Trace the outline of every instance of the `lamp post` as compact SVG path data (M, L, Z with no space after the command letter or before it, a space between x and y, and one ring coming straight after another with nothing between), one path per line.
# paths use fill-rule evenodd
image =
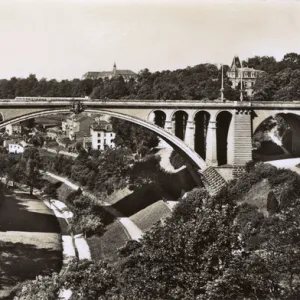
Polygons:
M243 101L243 74L242 61L240 61L241 68L240 69L240 79L241 77L240 84L240 101Z
M221 64L221 75L222 73L221 78L221 90L220 88L221 96L221 101L224 102L224 97L223 90L224 92L223 77L223 64Z

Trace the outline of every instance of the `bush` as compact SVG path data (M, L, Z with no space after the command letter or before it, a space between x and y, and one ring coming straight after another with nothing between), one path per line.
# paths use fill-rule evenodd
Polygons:
M248 174L249 173L254 170L256 163L255 161L251 160L252 161L248 161L245 165L245 170Z
M47 182L43 190L49 197L53 198L57 198L57 185L58 184L54 183Z
M273 191L272 191L268 194L267 201L267 209L270 214L274 214L274 213L278 212L279 206L279 204L277 200Z
M202 204L207 202L209 198L209 195L205 188L196 188L191 191L187 193L187 195L185 199L181 199L179 203L175 206L175 208L171 217L173 219L177 219L182 218L183 220L187 220L193 218L194 214L202 207Z
M178 169L185 165L185 161L183 157L177 152L173 150L170 157L170 162L172 166L176 169Z
M88 215L75 215L72 219L70 223L71 229L75 232L79 232L84 233L85 237L89 237L95 234L101 235L104 231L104 226L99 217L99 216L91 214L86 214Z

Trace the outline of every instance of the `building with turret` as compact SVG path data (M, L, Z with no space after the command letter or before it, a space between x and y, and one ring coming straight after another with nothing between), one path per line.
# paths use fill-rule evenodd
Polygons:
M256 79L264 73L264 71L255 69L253 68L246 67L242 67L242 65L238 56L234 56L231 66L227 73L227 75L229 79L232 83L232 88L235 89L239 88L240 90L240 84L242 80L242 87L243 91L245 91L248 97L252 97L253 95L253 87L255 83Z
M85 73L82 77L82 79L96 79L103 78L101 79L108 78L110 79L114 77L122 76L125 81L129 81L131 78L136 79L138 75L132 71L130 70L121 70L117 69L116 63L114 63L112 71L105 71L93 72L89 72Z

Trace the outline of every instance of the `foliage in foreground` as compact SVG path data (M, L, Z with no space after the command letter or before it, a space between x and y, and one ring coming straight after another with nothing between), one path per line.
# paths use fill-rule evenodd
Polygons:
M41 284L42 288L48 282L46 290L47 298L35 298L39 299L56 299L51 293L64 287L73 289L73 299L199 299L203 300L260 299L280 299L291 300L299 298L300 278L299 258L300 248L300 221L298 217L300 212L299 200L300 196L299 175L286 170L278 170L270 165L260 164L248 164L247 171L240 180L231 182L218 196L212 198L202 189L195 189L177 206L173 215L162 224L158 224L138 242L132 241L119 250L119 259L112 266L102 261L82 262L73 262L64 275L49 278ZM261 214L256 207L245 203L241 205L236 204L253 185L263 179L268 180L274 194L279 200L280 205L277 211L266 215ZM40 283L27 283L27 291L36 290Z

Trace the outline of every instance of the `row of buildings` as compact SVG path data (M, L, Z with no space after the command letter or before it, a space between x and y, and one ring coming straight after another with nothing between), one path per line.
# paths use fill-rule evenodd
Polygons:
M69 152L75 150L76 144L80 143L86 150L93 149L100 150L104 150L108 148L114 148L115 146L114 140L116 136L115 132L113 132L112 124L106 119L101 116L94 117L84 114L77 115L73 114L65 119L55 126L52 126L44 128L45 131L41 132L36 128L32 128L29 133L20 123L11 125L7 125L3 137L4 139L3 146L7 148L10 153L22 153L26 147L31 146L31 142L32 138L41 136L46 141L45 148L49 145L59 146L62 151L62 147Z
M62 122L61 129L62 134L69 138L70 141L82 142L85 149L90 148L100 150L104 150L107 148L111 148L115 147L114 139L116 135L112 128L112 124L107 120L100 116L94 118L88 115L83 114L81 115L72 115L68 118Z

